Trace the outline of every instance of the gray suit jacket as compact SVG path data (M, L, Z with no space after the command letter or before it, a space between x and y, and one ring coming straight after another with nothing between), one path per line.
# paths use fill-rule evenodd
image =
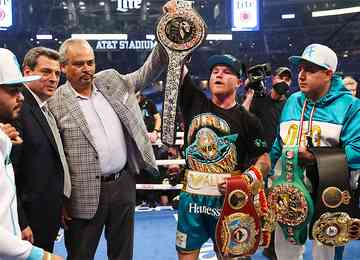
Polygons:
M49 107L55 118L58 126L63 143L65 153L69 166L72 185L72 193L69 203L71 216L76 218L89 219L95 215L99 203L101 170L95 145L88 128L88 125L79 105L74 92L70 83L68 82L58 88L55 94L48 102ZM133 174L144 168L155 170L156 165L152 147L148 139L146 129L135 94L135 92L142 88L154 78L161 71L163 66L160 59L161 51L157 45L142 67L132 73L125 75L121 75L115 70L111 69L99 72L95 76L94 83L111 105L118 116L123 126L127 145L128 155L128 161L127 166L129 171Z

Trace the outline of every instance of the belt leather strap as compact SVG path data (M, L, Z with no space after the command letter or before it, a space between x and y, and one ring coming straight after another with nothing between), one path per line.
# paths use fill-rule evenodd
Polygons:
M309 237L329 246L341 246L346 244L352 239L358 239L360 235L360 219L355 219L360 217L359 210L355 196L355 192L351 190L349 183L349 172L345 154L341 148L329 147L317 147L310 149L316 159L316 165L307 168L307 174L312 181L313 187L317 188L314 192L314 199L316 207L315 215L310 226L311 233Z
M271 233L274 228L274 217L269 209L266 196L265 194L263 177L261 172L254 166L252 166L244 172L245 176L249 177L250 188L251 192L254 196L254 205L258 215L261 220L261 235L260 242L259 246L264 247L268 247L271 241Z
M272 186L269 191L268 198L269 207L283 231L285 238L291 243L301 245L305 243L307 238L307 226L311 220L314 213L314 207L312 199L309 192L304 185L304 169L298 165L298 146L294 146L292 147L284 147L281 159L281 175L272 182Z
M253 197L248 181L244 175L234 176L226 180L226 193L224 199L223 208L216 227L216 243L219 254L223 257L233 257L246 256L254 254L259 246L261 235L261 222L253 203Z

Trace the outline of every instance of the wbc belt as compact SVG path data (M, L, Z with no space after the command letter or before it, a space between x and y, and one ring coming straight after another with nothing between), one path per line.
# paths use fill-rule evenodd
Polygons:
M286 239L293 244L305 244L307 237L307 225L312 218L314 211L313 202L310 195L303 182L304 176L304 169L298 165L298 146L292 147L284 147L281 159L282 167L281 176L272 181L272 187L269 192L268 197L269 208L275 216L276 221L277 221L282 229Z
M316 165L307 168L307 175L312 177L313 186L318 188L314 193L316 209L315 216L310 226L312 238L327 246L343 246L351 240L360 238L360 230L359 209L354 198L354 191L350 190L349 179L349 173L345 155L343 150L339 148L327 147L318 147L310 149L316 159Z
M253 192L259 193L261 186L256 181L251 182L251 177L242 174L226 179L226 189L221 216L219 217L216 229L216 244L220 255L223 256L235 257L251 255L255 253L260 244L262 239L261 232L261 220L257 210L254 205L254 196ZM267 243L265 238L265 243Z

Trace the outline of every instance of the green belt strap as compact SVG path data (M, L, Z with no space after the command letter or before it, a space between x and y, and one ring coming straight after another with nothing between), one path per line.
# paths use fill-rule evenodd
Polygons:
M304 181L304 168L300 167L298 163L298 146L291 147L284 147L281 158L282 168L281 175L272 182L272 186L268 198L271 209L275 212L277 221L283 230L285 238L292 244L304 244L307 238L308 226L314 214L314 205L309 192L305 186Z

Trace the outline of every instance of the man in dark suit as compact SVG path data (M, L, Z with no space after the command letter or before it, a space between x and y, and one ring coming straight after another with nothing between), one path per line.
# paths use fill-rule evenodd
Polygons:
M58 85L60 76L59 54L55 51L44 47L37 47L30 50L26 55L23 62L23 72L25 76L37 75L41 76L40 80L27 83L23 90L24 102L20 115L14 124L23 140L23 144L14 146L11 156L14 165L16 182L19 198L19 220L23 238L48 251L52 252L61 222L63 201L65 197L70 197L71 186L68 168L64 154L60 136L55 121L47 108L47 99L53 95Z

